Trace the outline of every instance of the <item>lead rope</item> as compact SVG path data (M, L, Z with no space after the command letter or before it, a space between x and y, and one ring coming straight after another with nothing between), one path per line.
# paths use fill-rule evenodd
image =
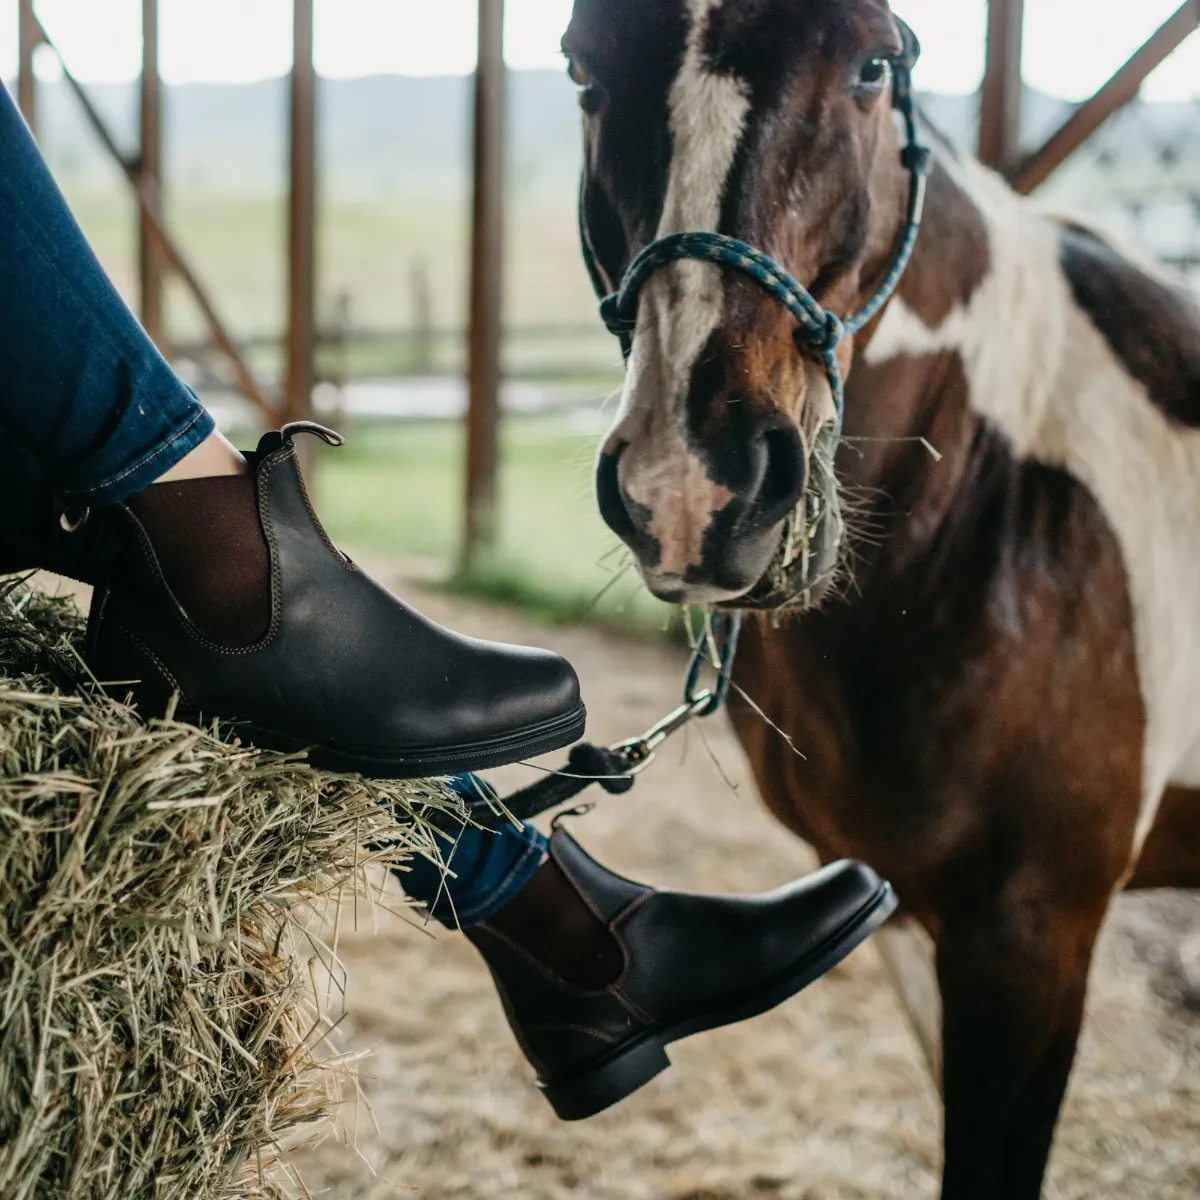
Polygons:
M640 736L606 748L583 742L572 748L564 768L502 800L502 807L484 797L479 804L469 804L474 819L482 823L501 815L523 822L572 800L593 784L598 784L612 796L630 792L638 775L653 763L662 744L693 721L714 716L724 704L728 694L742 621L741 613L711 613L697 641L684 681L683 702ZM710 686L701 686L706 671L713 672Z

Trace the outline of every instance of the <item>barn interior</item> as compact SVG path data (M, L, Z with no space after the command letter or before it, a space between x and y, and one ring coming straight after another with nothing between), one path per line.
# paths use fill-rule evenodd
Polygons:
M624 376L620 350L599 319L578 243L579 112L557 48L572 0L440 0L436 6L368 0L0 0L0 70L102 265L165 356L239 446L288 421L316 420L346 434L346 447L306 449L305 474L333 540L434 617L472 635L552 647L576 664L590 703L589 738L605 745L632 736L677 704L690 626L677 610L652 598L596 510L590 478L597 444L612 421ZM328 1129L287 1148L279 1185L289 1194L379 1200L401 1188L434 1200L750 1200L916 1200L937 1195L941 1164L936 999L911 981L928 949L914 941L871 942L801 997L764 1017L678 1045L672 1071L618 1108L580 1126L558 1123L537 1092L486 974L463 938L434 928L382 874L371 922L328 916L341 1018L330 1053L360 1058L358 1084ZM1200 281L1200 4L1170 0L1094 4L1085 29L1073 0L893 0L925 45L914 79L923 111L946 138L1002 175L1017 190L1098 223L1193 289ZM1059 1199L1190 1200L1200 1194L1200 897L1164 890L1117 901L1092 974L1085 1034L1060 1125L1045 1195ZM665 747L631 799L604 795L575 823L580 837L617 869L660 886L722 892L764 891L815 867L813 853L766 813L733 730L718 716ZM502 792L527 785L547 763L490 772ZM44 576L39 585L89 601L87 591Z

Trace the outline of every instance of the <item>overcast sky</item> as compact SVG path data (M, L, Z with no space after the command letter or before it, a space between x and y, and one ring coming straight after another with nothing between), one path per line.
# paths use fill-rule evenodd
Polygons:
M316 57L321 74L344 78L378 73L461 74L472 69L476 0L317 0ZM1027 0L1026 71L1029 83L1050 93L1077 99L1092 93L1180 3L1175 0ZM281 74L287 70L290 52L290 0L161 0L162 71L168 81L242 82ZM140 0L38 0L38 12L75 72L88 81L122 81L136 76L140 52ZM968 92L977 86L982 67L985 0L893 0L894 9L914 26L926 47L917 83L928 90ZM572 0L508 0L508 56L517 68L560 68L558 41L569 16ZM1148 98L1173 100L1200 94L1200 36L1198 32L1146 85ZM0 0L0 77L11 78L16 68L16 0Z

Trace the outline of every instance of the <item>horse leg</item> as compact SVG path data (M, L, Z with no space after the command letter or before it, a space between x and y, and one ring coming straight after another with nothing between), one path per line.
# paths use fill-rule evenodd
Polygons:
M1035 899L1030 889L1010 887L990 905L947 915L938 942L938 973L943 1005L945 1140L943 1200L1037 1200L1073 1058L1081 1021L1091 954L1107 902L1085 912Z
M1083 1017L1087 980L1086 966L1072 988L1068 988L1062 999L1063 1006L1057 1015L1057 1026L1052 1040L1016 1106L1010 1127L1005 1156L1005 1195L1022 1199L1039 1197L1051 1150L1055 1129L1074 1060Z

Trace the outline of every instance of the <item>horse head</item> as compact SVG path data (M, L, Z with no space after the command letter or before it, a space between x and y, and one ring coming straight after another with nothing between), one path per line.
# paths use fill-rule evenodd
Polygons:
M913 171L902 162L903 141L894 115L894 70L907 71L916 52L915 40L882 0L577 0L563 44L583 112L585 154L580 207L584 253L598 293L613 294L640 252L680 233L720 234L755 247L788 272L826 312L843 317L859 311L890 275L911 209ZM627 339L628 371L617 419L599 454L596 489L603 518L630 548L648 588L663 600L767 607L818 602L833 578L842 532L832 455L840 425L840 383L852 366L855 337L837 335L824 346L803 332L794 314L745 269L690 258L657 266L638 289Z

